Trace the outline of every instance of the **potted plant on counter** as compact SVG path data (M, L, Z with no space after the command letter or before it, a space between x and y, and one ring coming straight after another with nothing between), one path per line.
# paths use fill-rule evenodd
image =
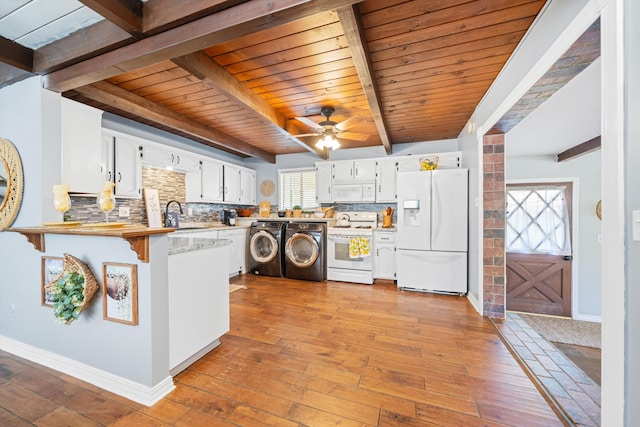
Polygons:
M296 218L301 218L302 216L302 210L300 205L297 205L293 206L293 217Z

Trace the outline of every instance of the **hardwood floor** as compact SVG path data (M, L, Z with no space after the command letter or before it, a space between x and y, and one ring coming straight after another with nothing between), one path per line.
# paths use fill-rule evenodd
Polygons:
M232 281L248 288L231 294L231 331L221 339L223 344L175 377L176 389L158 404L147 408L67 376L0 351L0 426L88 426L103 425L126 426L331 426L553 426L562 424L507 350L488 321L478 315L465 298L399 291L391 284L369 286L335 282L319 283L245 275Z

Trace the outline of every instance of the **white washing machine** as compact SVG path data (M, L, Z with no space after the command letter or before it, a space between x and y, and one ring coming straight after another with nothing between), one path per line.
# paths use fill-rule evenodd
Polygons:
M286 222L259 221L252 223L249 235L249 270L252 274L279 277L285 276L283 267L284 259L283 251Z

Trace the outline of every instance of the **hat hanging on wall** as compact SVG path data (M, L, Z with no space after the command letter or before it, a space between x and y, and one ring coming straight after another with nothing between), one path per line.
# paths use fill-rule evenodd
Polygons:
M275 186L274 182L268 179L261 182L260 187L260 191L261 195L265 197L269 197L273 194L275 190Z

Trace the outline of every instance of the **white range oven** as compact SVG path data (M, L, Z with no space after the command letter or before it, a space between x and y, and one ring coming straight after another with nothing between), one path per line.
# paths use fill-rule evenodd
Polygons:
M328 228L327 235L327 279L332 280L368 284L373 284L373 231L377 226L377 212L343 212L336 214L337 222L335 226Z

